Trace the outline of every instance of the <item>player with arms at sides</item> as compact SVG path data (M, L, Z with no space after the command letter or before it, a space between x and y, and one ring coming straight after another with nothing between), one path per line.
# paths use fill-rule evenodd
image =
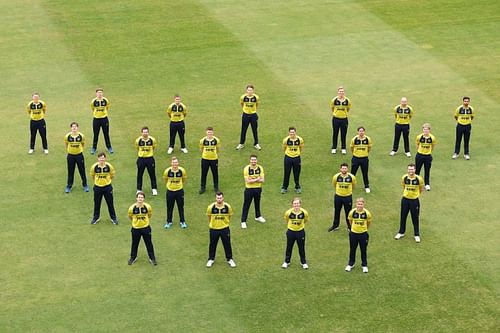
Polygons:
M434 135L430 133L431 127L429 123L425 123L422 127L423 129L423 133L417 136L416 139L417 154L416 155L416 174L420 175L420 172L423 165L425 173L424 180L425 184L425 188L428 192L431 189L430 184L430 171L433 159L431 154L434 149L434 147L437 143L436 139Z
M309 215L307 211L301 207L301 199L297 197L292 200L292 207L285 212L284 217L285 221L287 224L287 230L286 234L287 238L287 242L285 254L285 260L281 267L285 269L289 267L291 260L293 247L296 241L298 247L301 264L304 270L309 268L307 263L305 251L305 225L309 219Z
M151 234L150 220L152 215L152 208L148 203L144 202L145 198L144 192L140 191L136 193L136 203L130 206L128 210L128 216L132 223L131 234L132 241L130 257L128 261L128 265L131 265L136 262L138 249L141 238L143 239L147 250L150 263L155 267L157 264Z
M102 129L105 142L108 152L112 154L114 152L112 148L110 139L109 134L109 126L108 113L110 109L110 103L108 99L103 96L103 88L96 88L96 97L91 101L90 106L93 113L93 143L91 151L91 155L96 153L100 130Z
M300 184L301 160L301 154L304 148L304 141L301 137L296 134L296 127L289 127L288 136L283 139L282 144L283 149L285 153L284 158L284 176L281 191L282 194L285 194L288 190L290 176L292 169L293 171L295 186L295 190L297 194L303 193Z
M463 97L463 105L456 108L454 115L455 120L457 121L456 129L456 133L455 148L453 156L452 154L452 159L455 159L459 156L462 137L464 142L464 158L469 161L470 157L469 150L469 146L471 131L471 123L475 116L474 108L468 104L470 103L470 97Z
M230 236L230 227L229 229L230 220L233 214L233 209L229 204L224 202L224 194L220 191L216 193L216 201L208 206L207 212L209 227L209 235L210 239L209 246L209 254L206 266L208 268L212 267L215 261L216 254L216 250L219 239L221 239L224 249L226 258L228 265L232 268L236 267L233 257Z
M155 166L154 151L157 146L157 140L153 137L149 135L149 128L145 126L141 129L142 135L135 140L135 147L138 152L138 157L136 162L137 168L137 192L142 191L143 179L144 172L146 168L150 177L153 197L158 194L157 189L157 180L155 172Z
M71 131L64 138L64 142L66 147L67 155L67 169L68 173L67 184L65 191L65 193L70 193L73 185L74 179L75 166L79 167L78 168L79 172L82 182L83 189L85 192L89 192L89 188L87 182L84 159L83 151L85 142L85 138L83 134L78 131L79 126L77 122L72 122L70 125Z
M115 175L115 169L110 163L106 162L106 155L103 151L98 154L98 162L92 165L90 171L90 176L94 181L94 185L93 189L94 193L94 211L93 218L91 222L93 225L97 224L100 218L100 208L103 196L108 206L108 211L110 215L111 221L114 225L118 225L118 221L116 216L113 199L113 189L111 182Z
M338 138L339 132L341 136L341 150L342 154L346 154L346 141L348 126L348 118L349 112L352 106L351 101L345 96L345 92L344 87L340 86L338 89L337 96L330 101L330 107L332 111L332 127L333 131L332 140L332 147L331 154L336 154L337 150Z
M249 83L246 87L246 93L240 97L240 104L243 110L242 117L242 124L241 129L240 142L235 149L239 150L243 148L246 140L246 135L249 124L252 130L254 141L254 148L261 151L261 146L259 145L258 134L258 118L257 109L259 102L259 96L254 93L254 86Z
M27 107L27 111L30 117L30 148L27 154L33 154L34 152L37 132L39 133L42 141L42 145L44 154L48 154L48 145L47 140L45 116L46 112L46 103L40 99L40 95L37 91L32 94L32 101L28 103Z
M180 167L178 157L173 156L171 160L171 166L164 171L163 176L167 189L166 195L167 219L164 228L169 230L173 224L173 211L175 203L177 204L180 222L180 227L184 229L188 227L185 221L184 210L184 185L187 179L187 174L184 168Z
M349 272L354 268L358 244L361 252L362 268L362 273L368 273L367 254L367 249L369 237L368 230L372 220L372 215L365 207L365 202L364 198L358 198L356 201L356 207L349 212L348 219L350 227L349 237L350 251L348 264L345 268L345 271Z
M206 190L206 182L209 168L211 170L213 179L214 187L214 191L217 192L219 191L218 162L218 152L220 148L220 140L214 136L214 131L213 127L207 127L206 132L206 136L201 139L199 143L200 150L202 154L201 163L201 182L200 187L199 194L203 194Z
M369 184L368 169L369 171L369 160L368 155L371 150L372 146L372 142L371 138L365 135L365 128L361 126L357 128L358 134L352 139L350 144L352 155L352 160L351 173L355 176L359 167L361 168L365 190L366 194L371 192Z
M407 157L411 157L409 139L410 125L410 121L413 115L413 108L409 105L406 97L402 97L399 105L394 107L393 112L395 120L395 124L394 137L393 147L389 155L394 156L397 152L399 148L399 143L401 135L403 136L405 154Z
M185 125L184 120L187 115L188 109L186 105L181 102L181 97L178 93L174 97L174 102L168 106L167 110L167 114L170 120L170 136L169 147L167 151L168 155L172 153L174 149L176 135L179 134L181 148L180 150L184 153L188 153L185 142Z

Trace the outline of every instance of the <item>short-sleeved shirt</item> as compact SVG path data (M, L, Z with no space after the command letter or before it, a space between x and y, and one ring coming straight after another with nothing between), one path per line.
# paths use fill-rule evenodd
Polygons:
M165 179L166 186L169 191L178 191L182 189L183 189L184 182L185 182L187 178L187 174L184 168L179 166L177 170L173 170L172 166L168 168L164 171L163 175L164 181Z
M370 212L366 209L364 209L360 212L357 211L357 209L353 209L349 212L348 217L348 219L351 225L351 232L356 233L363 233L368 231L368 227L371 222L372 218L372 216Z
M76 136L73 136L71 132L64 137L64 141L67 147L67 153L71 155L78 155L84 152L83 151L83 150L85 142L85 138L83 134L79 132L77 132Z
M244 173L243 171L245 182L246 189L247 188L262 188L262 184L261 182L257 182L249 183L245 180L249 177L254 179L260 177L265 177L264 168L261 166L257 164L253 169L251 165L247 165L244 169Z
M346 173L346 175L342 175L341 171L340 173L335 174L332 179L332 182L335 188L335 194L344 197L351 196L353 191L353 186L357 185L356 184L356 178L353 174L349 173Z
M402 105L398 105L394 107L393 111L396 123L397 124L404 125L408 125L413 115L413 108L408 105L405 107L400 106Z
M141 136L135 140L135 146L138 151L138 157L145 158L149 157L153 157L157 144L157 140L153 137L149 135L146 140Z
M169 117L172 122L179 122L184 120L187 114L188 110L188 108L183 103L179 103L178 106L175 102L171 104L170 104L167 109L167 113Z
M422 155L431 155L433 148L436 144L437 142L435 136L431 134L427 137L422 133L416 137L416 143L418 146L417 153L421 154Z
M98 98L94 98L91 102L90 105L91 109L93 112L93 117L98 119L107 117L110 106L109 100L107 98L103 97L100 101Z
M254 94L251 97L245 94L240 97L240 102L243 106L243 112L247 114L253 114L257 112L257 108L259 101L259 96Z
M462 105L458 107L457 107L455 111L455 115L454 115L459 125L467 125L471 124L475 114L474 113L474 108L470 105L466 108Z
M218 230L223 229L229 227L230 220L233 213L232 207L228 203L224 203L222 207L217 207L217 203L215 202L208 206L207 210L207 214L210 218L209 224L209 228Z
M115 174L115 170L113 166L109 163L105 162L104 166L100 167L98 162L94 164L93 164L90 170L90 174L94 181L95 186L102 187L109 185L110 185Z
M408 174L406 174L401 178L401 183L403 187L403 197L409 199L418 199L419 195L420 195L421 189L424 185L424 181L422 177L418 175L416 175L412 178L410 178Z
M151 218L152 214L152 208L148 203L143 203L143 207L139 207L135 204L131 205L128 210L128 215L132 220L132 227L135 229L140 229L148 227L150 223L149 219Z
M365 135L362 139L357 134L351 141L350 146L352 150L354 158L355 157L368 157L369 153L370 150L372 146L372 142L371 138Z
M220 141L217 137L213 136L211 140L207 137L202 138L199 143L200 148L202 151L202 159L211 160L217 160L218 158L218 150L220 147Z
M331 100L330 105L332 112L332 116L336 118L343 119L347 118L349 112L352 105L350 101L347 97L344 97L344 100L340 100L338 96L337 96Z
M300 207L299 212L294 212L294 208L290 208L285 212L284 217L287 223L287 226L289 230L295 231L299 231L304 229L305 227L305 223L308 221L309 217L308 211Z
M39 100L38 104L33 101L29 102L27 106L27 112L29 113L31 120L38 121L44 119L45 114L46 110L46 103L40 100Z
M301 152L302 149L304 145L304 141L300 136L296 136L295 139L294 139L289 136L288 135L285 139L284 137L282 144L285 151L285 155L291 157L296 157L300 156Z

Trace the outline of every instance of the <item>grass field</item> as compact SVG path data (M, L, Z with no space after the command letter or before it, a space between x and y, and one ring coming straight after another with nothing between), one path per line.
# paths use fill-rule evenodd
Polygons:
M500 330L500 223L497 134L500 72L500 3L493 1L438 0L278 1L124 1L0 0L3 17L0 33L1 158L5 169L0 178L4 195L0 202L3 229L0 235L0 332L125 332L144 331L193 332L496 332ZM155 210L152 221L153 237L159 265L152 268L141 243L138 262L129 267L130 228L125 211L134 202L136 169L133 142L144 124L161 143L156 155L158 177L169 164L167 153L168 125L165 109L178 92L191 110L186 120L189 155L176 151L190 178L186 186L187 230L162 228L166 216L163 187L159 196L146 198ZM372 193L365 195L360 185L354 196L365 196L373 217L368 254L370 273L362 274L358 265L351 274L343 271L348 259L348 234L325 232L332 221L333 195L331 177L350 156L330 155L331 119L328 103L342 84L353 104L348 137L354 136L356 126L364 125L375 144L369 160ZM92 194L81 191L76 180L72 194L65 195L66 167L63 139L71 121L77 120L89 143L92 138L90 103L97 86L102 86L112 105L110 116L111 137L115 153L109 159L118 172L113 184L120 226L110 225L104 205L100 224L91 227ZM405 95L417 113L412 121L411 139L417 135L423 122L430 122L438 141L431 175L432 191L423 193L421 219L422 244L416 245L411 236L397 242L392 239L399 225L400 181L410 160L400 154L389 158L393 135L392 107ZM214 199L213 192L198 196L200 165L197 143L210 124L224 145L219 160L222 190L235 211L232 223L232 239L236 270L226 266L220 246L215 267L206 270L208 236L205 209ZM301 270L296 248L290 269L282 270L286 228L282 217L294 194L279 194L282 175L281 141L292 124L306 141L301 179L303 207L310 212L306 246L310 270ZM247 231L239 228L243 191L242 170L254 148L234 150L239 138L241 112L238 100L248 82L254 83L262 101L259 110L259 133L263 150L257 155L266 172L262 209L268 224L249 223ZM477 111L471 142L471 160L452 160L455 125L452 113L466 94ZM24 109L33 91L39 91L47 106L49 156L42 155L38 137L36 154L28 155L29 121ZM87 168L96 160L85 150ZM145 190L149 193L149 179L145 175Z

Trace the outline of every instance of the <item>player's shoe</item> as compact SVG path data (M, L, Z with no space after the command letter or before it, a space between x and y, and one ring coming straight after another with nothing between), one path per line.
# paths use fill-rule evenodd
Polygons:
M153 196L157 196L158 194L157 189L152 189L152 194Z
M89 192L89 188L87 185L83 187L83 191L85 192Z
M283 188L281 188L281 194L283 194L287 193L287 189Z
M45 155L46 153L46 156L49 152L48 149L44 149L43 151Z
M65 193L70 193L71 191L71 187L69 186L68 185L65 189Z
M362 272L364 273L368 273L368 267L366 266L362 266Z
M171 222L167 222L166 224L165 222L164 228L166 229L170 229L172 227L173 223Z
M169 147L167 151L167 154L172 154L173 150L173 147Z
M409 152L405 152L406 157L409 157L407 158L411 157L411 153Z
M96 152L96 148L92 147L94 148L91 148L91 153L93 156Z
M255 149L260 150L262 149L260 145L259 144L255 144L254 147Z
M261 223L265 223L266 221L264 217L262 216L258 216L260 217L255 218L256 221Z
M309 267L307 263L303 263L302 266L303 269L307 270Z
M115 153L114 152L113 148L111 146L107 148L108 152L111 154Z
M405 234L397 233L394 238L395 240L399 240L401 238L405 236Z
M341 152L344 156L347 152L346 149L342 149Z
M470 160L470 155L466 154L464 156L465 160Z
M332 154L336 154L337 152L337 150L336 149L332 149L331 152Z
M112 224L114 225L118 225L119 223L117 219L115 218L113 219L111 219Z
M206 267L209 268L213 266L214 262L214 260L210 259L209 259L206 264Z
M372 192L371 191L369 187L367 187L366 189L365 187L365 192L368 193Z
M184 148L179 149L185 154L189 153L188 152L187 148L184 147Z
M350 266L352 265L348 265L345 267L345 271L348 272L350 272L354 267L354 265Z
M296 188L295 191L297 194L301 194L302 192L301 188L299 187L300 188Z
M391 156L394 156L396 153L396 151L392 151L388 154Z
M30 154L30 155L34 153L34 149L29 149L28 154Z
M415 236L414 239L415 237L415 242L418 243L420 243L421 239L420 240L420 236Z
M338 225L337 227L335 227L332 225L329 229L328 227L328 232L336 231L340 230L339 229Z
M430 191L431 189L430 185L426 184L428 185L425 185L425 189L426 191Z
M187 222L180 222L180 226L182 229L186 229L188 227L186 223Z
M285 262L283 262L283 265L282 263L281 268L285 269L289 267L289 263Z
M235 268L236 266L236 264L233 259L229 259L227 262L228 264L231 268Z
M101 218L93 218L91 222L92 225L94 225L98 223L100 219Z
M245 147L244 146L243 144L239 144L236 146L236 150L240 150Z
M452 156L452 159L457 159L458 158L458 154L456 153L455 152Z
M154 266L157 266L157 262L156 259L153 259L149 258L149 262Z
M137 260L137 258L131 258L133 257L129 258L128 263L128 265L130 265L134 264Z
M245 221L242 221L241 224L241 228L243 229L247 229L247 225Z

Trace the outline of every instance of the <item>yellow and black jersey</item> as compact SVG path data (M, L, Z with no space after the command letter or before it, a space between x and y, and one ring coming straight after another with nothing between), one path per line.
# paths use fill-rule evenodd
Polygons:
M96 118L104 118L108 116L108 113L110 106L109 100L107 98L103 97L100 101L98 98L94 98L91 102L90 105L91 109L93 112L93 117Z
M140 229L148 227L150 223L149 219L151 218L152 214L152 208L148 203L143 203L142 207L137 206L137 204L134 204L128 208L128 215L132 222L132 227L135 229Z
M40 100L39 100L38 104L33 101L29 102L27 106L27 111L30 116L31 120L37 121L43 119L45 115L46 111L46 103Z
M262 182L253 182L251 183L247 182L248 177L249 178L255 179L259 177L264 178L265 176L263 167L257 164L254 169L251 165L247 165L244 169L244 173L243 171L245 182L246 189L247 188L262 188Z
M348 220L351 227L351 232L356 233L362 233L367 232L372 219L372 215L367 209L363 209L360 213L357 209L353 209L349 212L348 216Z
M245 94L240 97L240 104L242 105L243 111L244 113L249 114L253 114L257 112L257 107L259 102L259 98L258 95L253 94L252 96L249 96Z
M90 174L94 181L95 186L102 187L109 185L110 185L115 174L115 170L113 166L109 163L105 162L104 166L100 166L98 162L94 164L93 164L90 170Z
M294 137L296 138L290 138L292 137L288 136L287 137L283 139L282 145L286 155L290 157L299 157L304 146L304 140L299 136Z
M135 140L135 146L138 151L138 157L144 158L148 157L152 157L156 148L157 144L157 140L153 137L148 135L148 139L145 139L141 136Z
M330 105L332 112L332 116L336 118L343 119L347 118L349 112L352 105L349 99L346 97L342 100L340 100L338 96L337 96L330 101Z
M358 157L368 157L368 155L371 149L372 145L372 141L370 137L366 136L362 138L357 135L351 140L351 141L350 145L353 156Z
M169 117L172 122L178 122L183 121L187 114L188 110L186 106L182 103L176 104L175 102L171 104L170 104L167 109L167 113Z
M422 155L431 155L433 149L437 142L435 136L431 134L427 137L422 133L416 137L417 153L421 154Z
M213 203L207 207L207 215L210 219L209 224L209 229L223 229L229 226L230 221L232 214L233 216L233 211L232 207L228 204L224 203L222 207L217 207L217 203Z
M353 190L356 184L356 177L352 174L347 172L345 176L340 172L336 174L335 174L332 179L333 186L335 187L335 194L340 196L345 197L352 195Z
M466 108L462 105L456 108L454 116L458 123L459 124L464 125L470 125L475 115L473 107L469 105L470 106Z
M215 136L210 139L207 137L202 138L199 143L200 149L202 152L202 158L208 160L217 160L218 158L218 150L220 147L220 140L216 137Z
M178 191L182 189L184 184L187 179L187 174L184 168L180 167L179 166L177 170L174 170L171 166L164 171L163 176L166 186L169 191Z
M308 212L304 209L300 207L299 212L297 212L293 209L295 208L291 208L286 211L284 215L284 219L286 220L288 229L294 231L299 231L304 229L305 227L305 223L309 220L309 216Z
M403 197L409 199L417 199L419 196L422 190L424 185L424 181L422 177L418 175L413 176L412 178L407 174L402 177L401 183L403 188Z
M64 142L65 144L67 149L67 153L71 155L78 155L84 152L83 151L83 150L85 142L85 138L83 134L79 132L74 137L70 131L64 138Z
M409 124L411 119L413 115L413 108L408 105L405 107L400 106L402 105L398 105L394 107L393 111L396 123L401 125L405 125Z

